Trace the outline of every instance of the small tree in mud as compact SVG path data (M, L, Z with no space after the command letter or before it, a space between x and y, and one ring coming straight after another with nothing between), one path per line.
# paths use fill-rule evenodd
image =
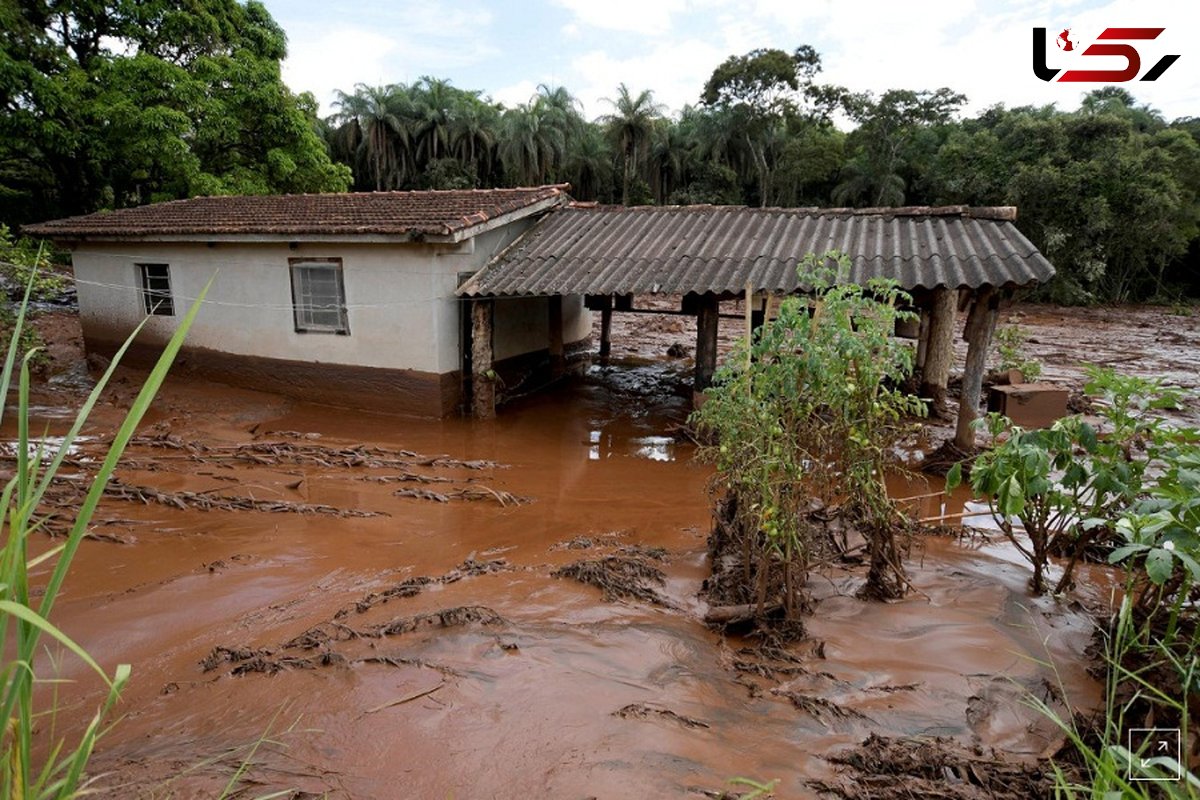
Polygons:
M986 498L995 523L1033 568L1030 587L1033 594L1061 593L1072 587L1074 566L1096 548L1103 550L1113 544L1115 533L1128 534L1133 528L1118 529L1117 518L1147 491L1147 474L1169 473L1179 452L1179 446L1195 440L1196 432L1170 425L1150 412L1179 405L1181 393L1154 380L1116 374L1112 369L1089 366L1085 392L1101 399L1095 411L1100 423L1098 428L1078 415L1062 418L1046 429L1024 430L996 413L976 423L986 425L996 445L976 458L969 475L974 496ZM1047 579L1051 556L1066 556L1061 576L1053 585ZM947 487L953 489L963 479L963 464L956 464L947 476ZM1155 553L1151 563L1166 565L1170 551Z
M872 281L865 287L836 283L837 275L849 269L847 257L828 253L821 261L836 260L838 271L821 268L811 255L798 268L803 284L811 287L812 297L784 299L777 318L761 327L749 345L738 348L720 370L691 421L710 443L701 447L699 457L717 464L717 484L726 491L724 528L741 562L741 600L757 605L759 617L768 606L782 605L791 620L803 607L801 587L810 568L832 550L828 522L836 517L863 530L869 547L870 571L864 594L877 599L901 595L905 581L895 539L899 518L885 488L883 472L902 415L924 412L921 402L894 389L911 371L911 350L891 336L897 321L913 315L900 309L909 300L893 281Z

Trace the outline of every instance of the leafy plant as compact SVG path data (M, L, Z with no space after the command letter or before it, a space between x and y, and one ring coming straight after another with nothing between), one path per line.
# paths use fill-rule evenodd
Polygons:
M1029 358L1025 355L1024 348L1027 338L1024 332L1015 321L1011 320L1009 324L997 329L994 336L999 357L998 369L1002 371L1013 370L1018 370L1027 381L1035 381L1042 374L1042 365L1039 361Z
M131 673L129 665L119 665L111 677L75 642L49 620L68 571L116 464L164 379L207 292L207 286L178 327L137 396L94 477L64 543L30 560L27 541L43 524L37 518L37 509L137 330L121 348L88 397L56 450L52 451L30 435L30 352L21 357L18 345L37 271L30 272L0 377L0 397L6 401L14 372L18 372L15 469L0 495L0 529L3 545L0 555L0 636L4 657L0 664L0 720L5 721L0 737L0 797L26 800L75 797L82 784L84 770L101 733L101 724L116 702ZM102 679L109 692L101 706L72 747L63 739L47 743L43 764L35 763L34 739L36 722L47 711L36 708L37 655L43 634L74 654ZM30 569L42 565L53 565L38 601L30 587ZM0 422L6 405L0 401Z
M1195 599L1196 587L1200 585L1200 447L1188 444L1173 449L1164 455L1165 466L1155 478L1147 496L1139 499L1122 512L1116 523L1116 531L1125 543L1113 551L1109 558L1110 564L1124 563L1134 577L1131 595L1136 609L1149 621L1164 605L1169 611L1165 638L1168 644L1174 637L1185 603Z
M1112 539L1118 516L1143 494L1146 471L1153 465L1162 467L1164 457L1185 440L1196 438L1195 432L1169 426L1148 411L1177 404L1180 393L1156 381L1116 374L1109 368L1088 367L1087 391L1099 398L1100 430L1077 415L1060 419L1047 429L1027 431L997 413L979 421L988 427L997 445L979 456L971 470L971 487L976 497L985 497L997 526L1034 568L1030 590L1039 595L1049 589L1045 575L1051 554L1065 554L1069 558L1053 591L1064 592L1071 584L1074 566L1090 546ZM947 476L947 485L952 489L962 481L962 465L956 465Z
M841 271L850 267L845 255L828 254L820 262L811 255L798 268L803 283L812 287L812 298L786 298L776 319L760 328L749 347L738 347L721 369L691 420L700 432L711 436L713 443L701 448L699 457L716 463L719 482L734 499L751 560L758 564L759 574L754 580L760 606L778 588L767 572L780 572L785 609L792 614L798 605L793 597L822 546L820 533L808 522L813 506L843 511L868 531L871 561L868 590L884 597L900 593L903 577L894 539L896 518L882 478L897 425L903 415L924 412L921 402L895 389L911 369L911 351L891 337L896 320L911 315L901 310L908 298L893 282L875 281L866 287L834 283L838 273L818 265L833 257Z
M15 238L8 226L0 223L0 278L8 280L9 288L31 285L30 300L34 302L46 301L58 297L70 284L69 278L54 269L53 253L47 250L44 242L30 239L26 237ZM22 354L28 350L21 349Z

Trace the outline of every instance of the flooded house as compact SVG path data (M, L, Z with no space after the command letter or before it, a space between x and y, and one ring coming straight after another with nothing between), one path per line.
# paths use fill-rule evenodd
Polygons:
M135 363L149 361L169 338L190 304L211 281L204 307L190 331L179 366L231 384L283 393L319 402L429 416L454 414L464 399L472 354L470 316L454 290L515 240L541 216L568 201L565 185L533 188L194 198L69 218L25 227L25 233L54 240L71 251L83 334L88 352L109 357L143 320L148 319L129 354ZM510 387L531 381L590 335L591 321L580 296L515 298L502 304L489 331L490 370Z
M146 361L174 332L178 316L211 279L212 287L188 339L180 364L222 381L336 405L438 417L469 410L477 417L493 416L498 398L515 396L565 372L573 353L590 349L591 309L601 312L599 355L608 355L612 313L666 313L695 318L695 391L710 385L717 361L717 330L723 302L741 301L748 329L761 323L773 299L807 291L796 267L808 254L845 253L850 271L837 279L866 285L872 278L891 278L910 293L921 322L902 334L914 338L922 394L944 412L956 332L969 340L955 439L963 449L972 443L987 355L1002 296L1052 278L1055 268L1015 226L1016 208L955 206L851 209L714 207L622 207L572 203L565 184L529 188L251 197L203 197L29 225L25 232L53 239L71 248L85 345L92 353L111 354L147 315L133 355ZM679 298L676 310L638 308L634 300L649 294Z

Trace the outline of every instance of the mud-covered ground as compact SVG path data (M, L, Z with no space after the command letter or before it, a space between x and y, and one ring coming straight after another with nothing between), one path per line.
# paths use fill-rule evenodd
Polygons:
M246 798L286 789L292 797L377 798L605 798L720 795L734 776L778 782L777 797L854 796L855 766L833 760L870 736L940 738L963 747L961 763L937 770L961 797L993 795L970 777L997 762L1038 775L1037 759L1055 751L1062 739L1021 701L1032 693L1061 708L1091 708L1099 696L1083 657L1092 629L1083 607L1108 603L1111 578L1100 568L1085 570L1078 603L1028 598L1025 570L1007 546L979 539L928 538L914 544L909 566L916 593L884 606L854 599L858 575L834 569L812 581L820 602L808 628L813 640L765 657L759 642L721 638L702 625L710 472L672 432L687 414L689 359L664 355L671 343L694 348L694 330L685 318L617 315L613 363L506 407L495 422L416 420L317 407L177 376L169 380L129 452L55 610L56 621L105 666L134 665L119 722L103 740L91 765L100 797L215 797L243 767ZM1027 307L1024 321L1051 380L1080 381L1077 359L1104 360L1196 386L1197 319L1144 309L1098 312ZM37 425L59 435L89 384L72 316L58 313L40 321L51 342L51 375L35 388ZM84 476L138 387L137 373L124 373L99 409L70 471ZM76 682L60 696L59 729L89 717L101 690L80 664L58 657L38 667ZM923 514L962 507L959 498L914 503ZM915 495L936 490L936 480L897 489ZM882 777L912 787L929 776ZM69 487L55 496L61 511L73 502ZM874 740L873 759L897 746ZM724 337L737 336L738 321L728 320Z

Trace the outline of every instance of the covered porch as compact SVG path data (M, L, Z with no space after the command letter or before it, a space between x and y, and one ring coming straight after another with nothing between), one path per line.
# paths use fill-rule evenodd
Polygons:
M922 207L867 209L754 209L739 207L606 207L575 205L548 215L457 289L472 309L472 413L483 418L496 413L490 345L496 300L508 297L548 297L551 365L563 362L561 297L586 295L588 308L601 313L599 356L606 358L611 352L611 323L614 313L652 313L638 306L635 298L646 295L679 295L682 299L674 314L696 317L694 392L701 392L711 384L717 361L717 331L723 303L742 300L746 331L762 323L777 298L806 291L795 268L807 254L840 251L851 258L850 270L838 280L862 284L873 278L893 278L911 295L921 323L897 334L915 339L920 395L944 412L959 313L966 313L967 353L957 414L955 445L966 450L975 444L971 423L978 414L986 361L1002 297L1015 289L1046 281L1055 273L1047 259L1014 227L1015 207Z

